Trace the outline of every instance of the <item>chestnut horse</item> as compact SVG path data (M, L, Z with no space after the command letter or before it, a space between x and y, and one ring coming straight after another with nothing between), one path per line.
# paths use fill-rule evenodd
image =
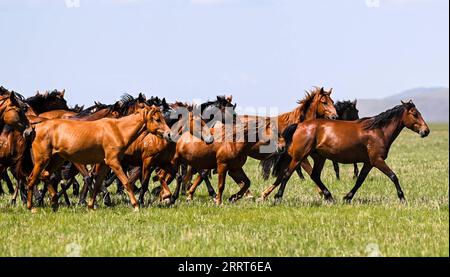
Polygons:
M275 184L264 191L261 197L265 199L281 182L280 190L275 197L281 200L286 185L292 173L309 154L314 160L314 166L311 178L323 191L325 199L329 200L333 199L331 194L321 180L321 173L326 159L346 164L353 163L365 163L353 189L345 196L344 200L350 202L373 167L378 169L391 179L396 188L398 197L402 201L406 200L396 175L385 162L391 146L400 133L405 127L419 134L423 138L429 135L430 129L411 100L393 108L376 116L355 121L334 121L322 119L310 120L298 125L293 125L285 135L285 139L288 145L288 155L284 155L275 165L274 170L277 180Z
M262 124L256 121L252 122L248 121L244 124L233 125L231 131L229 127L223 124L217 124L212 131L214 134L214 142L209 145L187 133L183 134L176 144L176 153L172 161L175 166L183 162L191 166L199 172L203 169L217 169L218 175L218 193L215 199L216 204L220 205L222 202L222 196L225 186L226 175L229 174L237 184L241 187L240 191L229 198L230 201L236 201L243 197L250 186L250 181L243 169L243 167L247 160L248 154L253 147L257 144L266 146L270 143L275 142L276 148L271 152L283 150L284 145L283 141L279 141L278 132L273 129L270 120L264 120ZM188 192L188 200L192 198L198 184L192 185ZM178 182L173 198L173 202L177 199L181 186ZM242 131L243 137L237 139L237 134Z
M36 211L32 206L32 191L39 178L47 178L67 160L78 164L98 164L96 172L96 180L92 197L88 205L88 209L94 209L96 195L110 167L114 171L126 189L135 211L139 210L138 204L132 190L129 185L128 179L122 168L120 161L129 145L142 133L146 131L170 139L170 131L159 109L155 107L145 107L136 110L134 114L117 119L106 118L95 121L79 121L59 119L45 121L36 126L36 136L32 144L32 154L34 161L34 168L28 180L28 191L27 208ZM53 209L56 210L58 206L57 195L53 187L48 187L51 196Z

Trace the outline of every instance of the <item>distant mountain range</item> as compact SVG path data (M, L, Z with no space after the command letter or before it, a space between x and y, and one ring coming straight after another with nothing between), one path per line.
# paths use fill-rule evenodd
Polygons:
M449 88L435 87L437 88L417 88L405 91L401 93L382 99L358 99L358 106L360 117L374 116L388 109L400 104L401 100L406 101L413 100L416 106L422 114L424 118L427 122L449 122Z

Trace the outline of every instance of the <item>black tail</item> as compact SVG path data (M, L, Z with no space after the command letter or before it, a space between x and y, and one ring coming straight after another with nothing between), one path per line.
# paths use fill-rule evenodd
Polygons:
M290 161L290 157L287 153L287 151L280 153L276 153L272 154L269 158L260 162L260 164L262 171L262 176L264 180L268 180L272 171L272 176L276 177L279 176ZM297 128L297 123L289 126L283 131L282 135L285 140L286 145L286 149L288 149L292 143L293 136Z

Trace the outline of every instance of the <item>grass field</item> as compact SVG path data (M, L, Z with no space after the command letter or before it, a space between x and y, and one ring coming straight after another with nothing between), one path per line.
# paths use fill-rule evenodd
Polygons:
M136 213L118 197L114 198L116 206L112 208L101 206L94 212L89 212L83 207L62 207L54 214L49 207L41 208L37 214L31 214L20 204L16 207L9 206L9 196L0 196L0 256L64 256L69 255L94 256L365 256L370 255L393 256L449 256L449 132L448 125L431 125L432 133L428 138L422 139L414 133L406 129L394 144L387 162L398 175L407 199L407 204L399 204L394 186L387 177L374 169L350 205L344 204L341 200L354 184L352 177L352 166L341 166L342 181L336 181L332 168L328 161L322 178L338 201L333 204L326 204L317 193L311 180L301 181L296 177L292 178L286 190L284 201L278 205L273 205L273 198L263 204L247 200L216 207L207 197L206 190L202 187L193 203L187 204L183 198L172 208L149 207ZM246 171L252 181L252 191L258 195L270 182L265 182L261 179L257 162L252 160L246 166ZM237 187L229 178L225 197L237 191Z

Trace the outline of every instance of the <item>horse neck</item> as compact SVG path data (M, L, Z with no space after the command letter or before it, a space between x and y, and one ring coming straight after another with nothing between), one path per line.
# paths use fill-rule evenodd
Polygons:
M145 121L142 114L139 113L131 115L117 119L117 126L120 131L123 138L127 145L128 145L136 139L145 129Z
M304 104L300 104L297 108L290 112L284 113L280 115L277 117L278 121L278 129L280 133L284 131L288 126L295 124L301 123L301 117L304 106Z
M388 150L392 144L396 139L404 128L404 124L402 122L401 117L397 117L397 118L392 119L392 121L381 128L381 130L384 135L384 140Z

